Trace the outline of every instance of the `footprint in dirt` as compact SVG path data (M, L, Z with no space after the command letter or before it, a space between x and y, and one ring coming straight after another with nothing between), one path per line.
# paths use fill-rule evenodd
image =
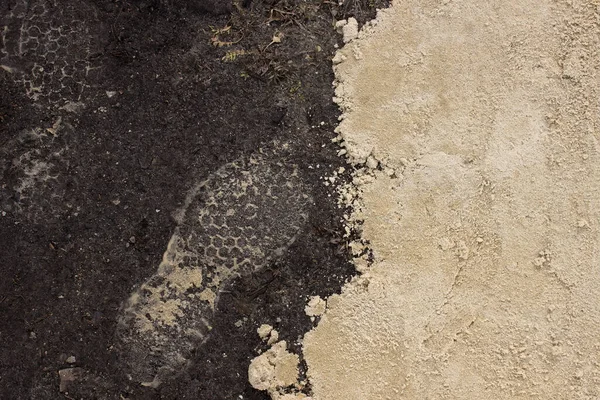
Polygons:
M294 164L289 163L281 152L267 149L224 165L209 178L192 189L177 219L178 224L156 273L140 286L126 302L120 315L116 335L119 353L129 378L146 386L156 387L189 365L192 353L205 342L212 328L215 307L222 289L234 278L257 271L285 252L295 239L307 219L307 209L311 200Z
M289 159L287 145L275 144L270 148L261 150L224 165L206 179L191 189L182 208L176 215L177 224L157 271L125 300L118 318L115 336L115 350L119 357L118 366L133 384L155 388L183 372L191 365L193 354L209 337L221 291L235 278L258 271L282 256L300 233L308 218L308 210L313 200L299 174L299 167ZM60 383L72 393L97 393L102 399L107 394L119 391L117 382L110 382L93 372L78 368L67 372L72 381ZM39 384L36 396L32 391L32 398L45 399L44 390Z
M23 216L30 222L44 224L55 221L70 210L69 201L57 201L66 196L70 178L64 171L70 168L67 161L72 154L72 147L67 144L76 133L73 127L82 110L91 103L97 91L91 89L101 70L99 59L93 57L102 47L102 23L95 7L88 2L75 0L1 0L0 5L0 75L10 82L10 87L15 89L15 97L10 96L5 100L15 112L20 109L24 118L18 118L18 131L12 131L0 145L0 158L10 161L0 163L0 177L7 182L0 192L0 207L5 211ZM6 88L5 94L12 93L10 89Z
M91 61L94 49L99 45L93 41L90 32L90 25L96 18L94 9L83 2L64 0L60 1L36 0L9 0L0 11L0 34L0 67L14 76L15 82L22 84L27 96L34 101L49 101L49 105L58 102L78 102L81 98L90 74L98 68Z

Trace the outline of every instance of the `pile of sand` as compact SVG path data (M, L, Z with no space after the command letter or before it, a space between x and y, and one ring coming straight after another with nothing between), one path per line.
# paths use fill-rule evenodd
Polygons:
M384 12L336 55L337 98L345 116L338 129L352 164L369 166L375 179L355 179L362 206L351 218L364 221L363 238L369 241L376 260L363 275L345 287L342 295L327 298L327 309L316 328L305 336L304 351L315 399L483 399L591 399L600 396L600 244L600 168L598 115L599 18L597 2L582 0L559 0L492 2L481 0L431 1L401 0Z

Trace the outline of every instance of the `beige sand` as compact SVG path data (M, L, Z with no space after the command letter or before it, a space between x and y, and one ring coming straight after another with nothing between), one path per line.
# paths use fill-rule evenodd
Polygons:
M432 399L597 399L600 395L600 167L598 87L599 0L490 1L486 0L398 0L393 7L379 14L376 26L365 30L336 56L337 96L345 116L339 128L351 162L392 167L396 175L377 172L375 181L358 180L363 206L352 218L365 220L363 238L370 241L376 261L361 278L346 286L342 295L328 298L326 311L317 327L305 337L304 351L316 400Z
M255 389L279 393L278 389L282 387L290 386L296 383L298 379L298 369L299 357L287 351L287 345L285 341L280 341L274 345L264 353L254 358L249 367L248 374L250 383Z

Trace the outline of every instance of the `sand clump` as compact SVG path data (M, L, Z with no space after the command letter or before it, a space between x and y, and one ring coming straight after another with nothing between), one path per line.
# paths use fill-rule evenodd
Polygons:
M291 400L299 399L311 400L301 393L295 393L289 387L297 385L299 377L299 356L288 351L286 341L279 341L262 354L254 358L251 363L248 370L248 379L250 383L256 390L267 391L273 400Z
M279 334L271 325L263 324L256 330L258 335L262 341L267 341L267 345L271 347L263 353L253 359L250 364L248 370L248 380L252 387L258 390L266 391L273 400L314 400L300 391L305 388L306 380L300 380L300 357L287 350L287 341L278 341ZM319 298L316 295L313 299Z
M311 297L307 304L305 308L305 312L307 316L311 317L315 317L323 315L326 309L327 302L319 296L311 296Z
M270 335L273 330L272 326L267 324L263 324L258 328L257 329L257 333L261 339L265 340L269 340L268 339Z
M358 22L355 18L351 17L346 20L341 20L336 22L336 28L338 32L342 34L344 43L348 43L357 38L359 33Z
M361 247L368 241L374 257L373 263L357 262L362 274L344 287L340 295L331 296L317 327L304 337L304 354L315 400L354 399L492 398L497 399L592 399L600 397L600 342L595 331L600 324L600 168L598 116L598 10L594 2L557 0L497 2L474 0L436 2L405 0L382 12L337 54L334 60L337 81L336 100L344 112L338 131L346 158L361 170L342 200L357 206L347 222L363 221Z
M269 350L253 359L250 365L248 373L249 377L249 381L253 387L259 390L275 390L281 387L289 386L295 384L298 378L298 366L299 360L298 356L287 351L287 345L285 341L280 341L272 346Z

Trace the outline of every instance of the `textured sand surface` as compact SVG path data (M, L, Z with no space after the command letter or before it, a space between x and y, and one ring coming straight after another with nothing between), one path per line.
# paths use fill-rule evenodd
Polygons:
M369 241L376 260L363 276L346 286L342 294L328 299L327 309L318 326L305 337L304 350L315 399L593 399L600 397L600 219L600 170L598 113L599 19L598 1L560 0L493 2L480 0L444 1L399 0L336 55L337 99L345 114L339 129L351 161L394 168L394 175L375 170L375 180L358 180L362 206L352 217L364 221L363 238Z

